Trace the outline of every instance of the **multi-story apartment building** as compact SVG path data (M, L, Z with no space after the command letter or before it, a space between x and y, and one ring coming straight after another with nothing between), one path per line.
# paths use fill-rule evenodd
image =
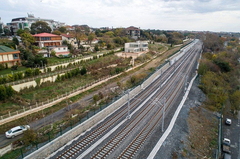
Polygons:
M30 30L31 28L32 23L36 23L38 21L43 21L47 23L48 23L49 27L53 30L57 28L65 25L65 23L58 22L51 19L35 18L33 14L28 14L28 17L23 17L11 19L13 20L9 23L7 23L7 25L9 29L12 33L14 35L16 35L18 29L24 29L26 28Z
M19 64L20 64L20 59L19 57L20 51L11 49L11 48L4 46L0 45L0 64L5 64L3 65L7 64L9 68L10 67L14 65Z
M129 27L124 30L126 30L126 34L130 36L134 39L136 40L137 39L140 37L140 29L136 27L132 26Z

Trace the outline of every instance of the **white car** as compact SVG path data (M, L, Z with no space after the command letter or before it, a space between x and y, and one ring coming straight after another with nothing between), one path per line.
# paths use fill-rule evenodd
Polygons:
M231 119L227 118L226 117L226 122L224 122L228 125L231 125Z
M223 144L230 146L231 143L229 139L225 138L223 140Z
M29 125L23 125L21 126L17 126L13 128L6 132L5 133L6 137L9 138L14 138L16 136L23 134L23 132L31 128L30 127Z

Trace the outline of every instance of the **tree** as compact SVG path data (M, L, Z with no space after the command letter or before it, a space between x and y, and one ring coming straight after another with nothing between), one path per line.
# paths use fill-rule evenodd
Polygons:
M94 50L97 52L98 50L99 52L98 44L95 44Z
M113 36L114 38L114 32L110 31L106 32L105 34L112 38Z
M51 50L51 57L55 57L56 55L56 51L55 50Z
M4 28L4 32L5 36L10 36L11 34L10 30L6 28Z
M240 95L240 91L238 90L237 90L232 94L230 96L231 106L232 110L239 111L240 109L240 97L239 99Z
M19 45L19 42L17 38L15 37L13 38L13 42L15 45Z
M82 32L80 28L76 28L74 32L74 36L76 39L78 47L78 49L80 49L80 45L81 41L82 40L86 39L86 36L84 32Z
M63 26L58 29L61 33L65 33L66 31L66 27Z
M49 23L47 23L43 21L37 21L36 23L32 23L31 28L31 32L32 34L41 33L45 33L43 32L47 33L51 33L52 30L51 29L48 24Z
M22 41L24 44L26 48L28 48L35 42L35 38L29 33L25 33L27 32L23 33L22 32L21 37Z
M58 30L53 31L52 33L57 35L61 35L61 32Z
M26 32L22 29L18 29L17 31L17 35L20 36L22 36L20 35Z
M91 33L90 35L89 33L88 39L88 43L89 41L91 46L91 43L94 39L95 38L95 34Z
M2 35L3 31L2 27L1 29L0 27L0 37Z

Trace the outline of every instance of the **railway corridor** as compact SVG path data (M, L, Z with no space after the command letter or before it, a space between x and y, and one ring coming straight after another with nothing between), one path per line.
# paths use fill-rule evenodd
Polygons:
M195 45L188 50L183 56L164 72L152 83L140 93L130 100L130 109L131 119L127 118L127 111L128 106L127 103L117 111L93 128L81 135L69 145L63 147L49 157L50 158L121 158L134 158L135 154L139 151L146 141L150 138L153 131L163 123L163 115L166 117L172 106L176 101L176 99L187 85L187 80L191 73L195 70L196 62L200 54L202 46L202 44L199 40Z

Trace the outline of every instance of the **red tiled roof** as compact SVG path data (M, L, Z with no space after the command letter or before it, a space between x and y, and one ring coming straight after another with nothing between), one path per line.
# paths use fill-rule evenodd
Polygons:
M48 33L42 33L33 35L35 37L55 37L60 35L58 35Z
M68 28L74 28L71 26L65 26Z
M69 34L60 34L63 36L68 38L72 38L73 36Z
M125 29L127 30L140 30L140 29L136 27L131 26L127 28Z

